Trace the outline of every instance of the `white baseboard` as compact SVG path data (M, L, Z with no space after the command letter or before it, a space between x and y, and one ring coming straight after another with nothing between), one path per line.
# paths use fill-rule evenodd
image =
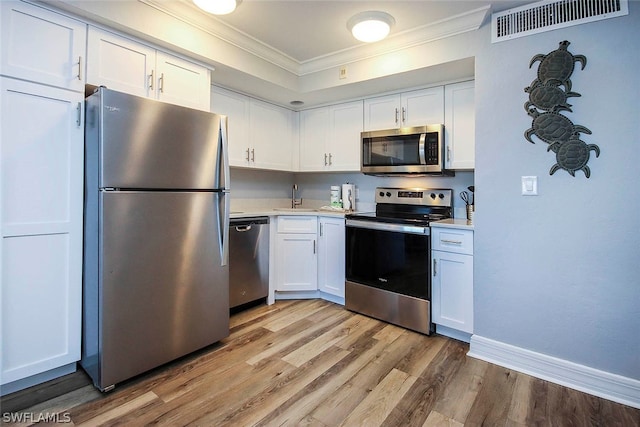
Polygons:
M640 409L640 381L585 366L497 341L482 337L474 334L471 338L469 356L479 359L542 379L625 405Z

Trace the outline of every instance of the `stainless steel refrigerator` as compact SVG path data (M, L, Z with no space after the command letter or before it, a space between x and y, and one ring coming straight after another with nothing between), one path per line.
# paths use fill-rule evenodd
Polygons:
M85 227L83 292L83 335L81 364L100 390L107 391L120 382L220 340L229 334L228 256L229 204L229 178L226 117L100 88L86 99L85 158Z

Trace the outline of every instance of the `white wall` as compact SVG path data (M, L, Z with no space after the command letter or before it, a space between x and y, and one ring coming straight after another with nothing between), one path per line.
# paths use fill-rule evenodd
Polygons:
M640 139L640 3L629 2L630 15L490 45L489 25L485 26L478 35L483 42L476 56L476 170L475 257L474 332L481 336L625 377L640 379L640 200L634 188L639 184ZM570 99L574 111L562 113L575 123L588 127L594 134L581 136L584 142L598 145L602 152L599 158L590 157L591 178L587 179L581 171L572 177L562 169L550 177L549 170L555 162L555 155L546 151L547 143L527 143L522 134L532 125L522 106L528 98L523 89L535 78L537 65L529 69L529 62L534 55L555 50L561 40L570 40L569 52L586 55L588 62L584 70L577 67L572 76L573 89L583 97ZM538 175L539 197L520 196L520 177L524 175Z

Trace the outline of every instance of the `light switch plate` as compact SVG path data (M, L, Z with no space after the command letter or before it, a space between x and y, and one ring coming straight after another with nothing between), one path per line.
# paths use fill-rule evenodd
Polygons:
M522 176L521 179L522 191L522 195L527 196L537 196L538 194L537 176Z

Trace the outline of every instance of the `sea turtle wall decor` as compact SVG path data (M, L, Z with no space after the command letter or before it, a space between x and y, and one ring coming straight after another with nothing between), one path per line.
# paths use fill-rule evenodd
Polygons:
M571 176L575 176L576 170L582 170L588 179L590 176L590 170L587 164L590 157L590 151L595 151L597 157L599 157L600 151L599 147L594 144L587 144L579 139L576 135L567 141L561 143L557 142L550 144L547 150L556 152L556 157L557 163L552 166L549 173L552 175L559 169L565 169Z
M540 54L534 56L530 61L529 68L531 68L536 61L541 61L537 73L538 77L537 81L543 84L553 82L564 86L567 92L571 92L571 82L570 78L574 70L575 62L580 62L584 71L588 59L583 55L574 55L567 51L570 42L565 40L560 42L557 50L551 52L546 55Z
M580 134L593 134L590 130L584 126L575 124L560 111L573 112L567 99L571 97L581 97L580 93L572 92L572 83L570 78L575 68L575 63L580 62L582 71L587 63L587 58L583 55L574 55L568 51L569 41L560 41L558 49L546 54L537 54L530 61L529 68L539 61L537 78L523 90L530 95L524 106L525 110L532 119L532 126L524 132L525 139L534 144L532 136L536 136L540 140L549 144L547 150L556 153L556 162L549 171L551 176L559 169L566 170L570 175L575 177L575 171L583 170L586 178L590 177L590 169L587 165L590 158L590 152L595 151L597 158L601 154L598 146L594 144L588 144L580 139Z

